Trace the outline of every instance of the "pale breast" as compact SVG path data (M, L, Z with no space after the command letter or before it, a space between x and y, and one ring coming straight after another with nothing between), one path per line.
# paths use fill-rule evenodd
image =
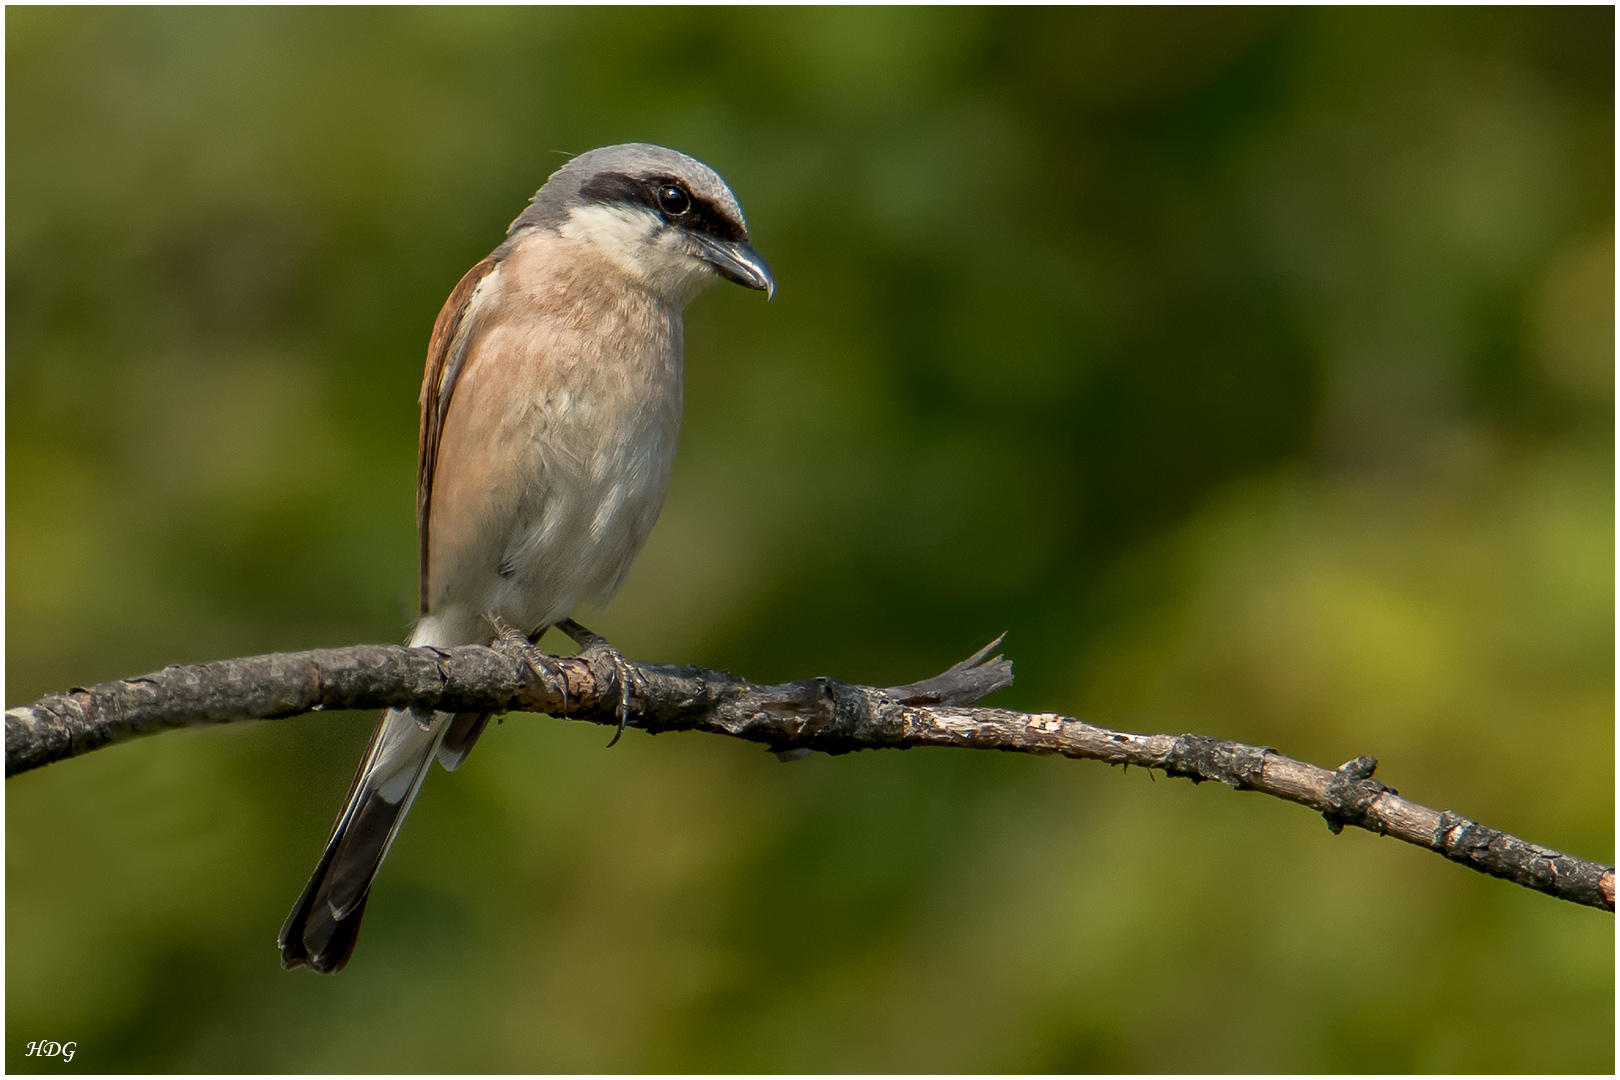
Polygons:
M615 592L652 529L667 489L679 431L682 389L682 315L569 241L548 237L520 243L480 287L468 314L475 322L441 436L430 520L429 609L441 619L465 627L467 641L488 638L481 614L494 609L514 625L529 631L564 618L583 603L603 603Z

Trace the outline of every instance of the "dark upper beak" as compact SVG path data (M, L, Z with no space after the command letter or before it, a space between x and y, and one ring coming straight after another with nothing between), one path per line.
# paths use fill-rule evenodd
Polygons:
M770 269L758 252L745 242L729 242L720 240L706 234L694 234L704 258L726 279L752 289L766 291L768 300L774 293L775 281Z

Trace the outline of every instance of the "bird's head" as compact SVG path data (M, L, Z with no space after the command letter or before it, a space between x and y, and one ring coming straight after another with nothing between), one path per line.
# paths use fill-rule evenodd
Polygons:
M633 143L600 148L575 157L552 175L508 231L513 240L524 230L544 229L592 248L670 302L683 307L717 276L772 295L775 282L767 264L748 242L746 222L737 199L723 179L710 167L682 153L649 144Z

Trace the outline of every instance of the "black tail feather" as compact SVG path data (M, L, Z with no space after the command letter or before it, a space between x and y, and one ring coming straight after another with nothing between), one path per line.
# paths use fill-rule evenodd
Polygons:
M408 812L414 793L391 804L375 790L363 795L361 790L377 745L391 714L384 711L345 802L345 806L315 870L284 925L279 938L283 968L305 965L322 974L340 971L352 956L372 882L380 867L400 819ZM432 758L433 745L427 744L417 767L418 777Z
M329 855L317 870L282 930L279 941L282 953L282 966L287 969L304 965L321 974L336 973L344 968L353 954L369 894L363 896L342 919L334 919L329 907L322 903L317 909L315 898L329 860Z
M320 973L334 973L341 970L352 956L369 893L361 898L343 919L335 919L325 901L317 905L317 897L325 883L341 840L341 833L330 841L315 871L282 929L279 938L282 966L287 969L306 965Z
M441 765L448 771L455 771L464 761L483 732L493 713L461 713L454 716L439 747L438 756Z

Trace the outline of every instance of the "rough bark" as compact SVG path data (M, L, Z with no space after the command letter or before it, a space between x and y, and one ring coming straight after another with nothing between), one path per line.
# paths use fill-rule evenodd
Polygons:
M1523 841L1453 813L1418 805L1372 778L1377 759L1362 756L1332 771L1288 757L1272 749L1197 735L1142 735L1103 728L1061 715L969 706L1012 681L1011 664L1000 656L986 658L999 640L939 676L903 687L872 688L820 677L772 686L693 666L626 664L632 686L625 723L650 732L702 730L763 743L787 761L816 750L837 754L863 749L951 746L1058 755L1163 770L1166 774L1274 795L1322 813L1335 834L1347 824L1424 847L1462 864L1569 901L1614 911L1614 869ZM617 669L610 651L595 647L569 658L541 654L510 633L491 645L440 649L372 645L269 655L184 666L53 695L6 712L7 777L133 737L175 727L290 716L319 710L415 706L453 712L537 712L614 726L621 722Z

